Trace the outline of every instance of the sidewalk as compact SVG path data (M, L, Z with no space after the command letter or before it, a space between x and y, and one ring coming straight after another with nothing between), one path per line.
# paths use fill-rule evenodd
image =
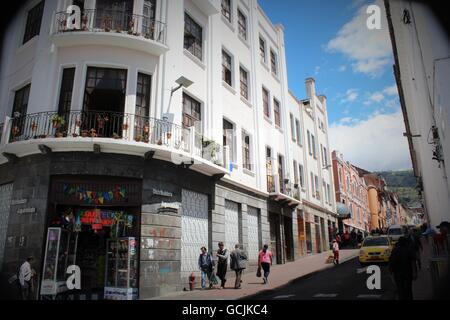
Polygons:
M229 278L227 281L226 289L222 290L214 289L208 290L199 290L184 292L176 292L164 296L151 299L152 300L235 300L256 294L266 290L272 290L285 285L294 280L312 273L334 267L334 264L326 264L327 257L331 255L331 250L320 254L308 256L292 262L282 265L276 265L272 266L268 285L262 285L262 278L256 277L256 272L249 273L242 275L242 289L237 290L233 288L234 284L234 278ZM341 263L357 257L359 250L340 250L340 261Z

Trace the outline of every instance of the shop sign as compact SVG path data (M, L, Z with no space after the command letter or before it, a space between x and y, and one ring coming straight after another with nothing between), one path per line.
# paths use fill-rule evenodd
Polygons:
M11 200L11 201L10 205L12 206L25 204L27 203L27 199L20 199L16 200Z
M36 208L22 208L17 210L17 214L36 213Z
M157 195L165 197L173 197L173 193L167 191L155 189L153 189L153 195Z

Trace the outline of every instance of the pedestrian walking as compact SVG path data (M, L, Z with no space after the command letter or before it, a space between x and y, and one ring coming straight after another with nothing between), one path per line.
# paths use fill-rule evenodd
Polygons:
M248 259L247 255L244 251L240 249L240 245L236 243L235 248L236 249L232 251L230 255L231 260L230 261L230 268L235 271L236 275L235 284L235 289L240 289L241 287L241 279L243 271L244 270L246 269L246 262Z
M267 284L268 280L268 277L270 273L270 268L272 264L272 259L273 255L271 251L269 249L268 251L268 246L269 245L265 244L259 254L258 259L258 267L263 269L264 273L263 278L264 284Z
M217 275L221 281L220 289L221 288L225 288L225 284L227 280L226 277L227 270L228 264L228 260L229 254L228 249L226 249L223 242L219 242L218 245L219 249L218 249L216 254L217 258Z
M393 274L397 290L399 300L413 300L412 283L413 280L417 279L417 268L415 260L415 255L413 251L408 243L408 238L401 236L391 254L389 262L389 271Z
M333 240L333 246L332 248L334 260L333 260L335 265L338 265L339 263L339 245L336 240Z
M198 264L201 271L201 285L202 289L206 289L206 278L208 279L209 283L209 288L212 288L214 284L213 283L212 279L214 275L213 273L214 269L214 261L212 256L208 251L206 247L202 247L201 250L201 254L199 255Z
M26 260L19 268L18 277L21 290L22 300L33 300L34 290L33 281L36 274L32 266L35 260L33 256L29 256Z

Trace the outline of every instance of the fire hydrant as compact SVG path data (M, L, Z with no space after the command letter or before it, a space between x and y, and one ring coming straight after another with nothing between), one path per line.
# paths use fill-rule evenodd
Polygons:
M189 286L191 291L193 291L195 287L195 276L193 272L192 272L190 276L189 277Z

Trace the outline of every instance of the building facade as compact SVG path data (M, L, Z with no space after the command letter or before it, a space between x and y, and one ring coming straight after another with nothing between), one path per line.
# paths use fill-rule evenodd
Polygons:
M199 278L198 257L202 246L215 251L220 240L230 249L239 242L249 254L251 271L256 265L258 252L264 243L270 244L277 264L285 263L307 254L328 250L329 231L335 224L335 205L327 130L326 97L316 95L314 79L306 80L307 100L299 101L288 90L283 27L272 24L255 0L187 0L183 1L149 0L106 1L102 0L32 1L26 3L5 31L0 69L0 118L3 122L0 144L1 272L13 275L24 259L33 254L40 277L38 294L49 295L64 289L65 266L75 263L82 269L82 288L97 298L149 298L188 288L188 277L193 273ZM121 259L128 259L126 272L120 276Z
M431 226L439 225L443 221L450 221L450 183L448 178L450 174L448 163L450 156L449 130L450 100L448 86L450 71L450 44L448 40L448 35L431 8L425 3L405 1L391 1L385 0L385 5L394 54L395 62L395 73L406 130L414 172L419 179L426 216Z
M370 222L368 190L364 177L360 176L358 170L349 162L344 160L343 155L335 150L332 154L333 167L336 201L347 207L350 214L349 218L343 220L342 229L350 227L356 229L367 232L370 232Z

